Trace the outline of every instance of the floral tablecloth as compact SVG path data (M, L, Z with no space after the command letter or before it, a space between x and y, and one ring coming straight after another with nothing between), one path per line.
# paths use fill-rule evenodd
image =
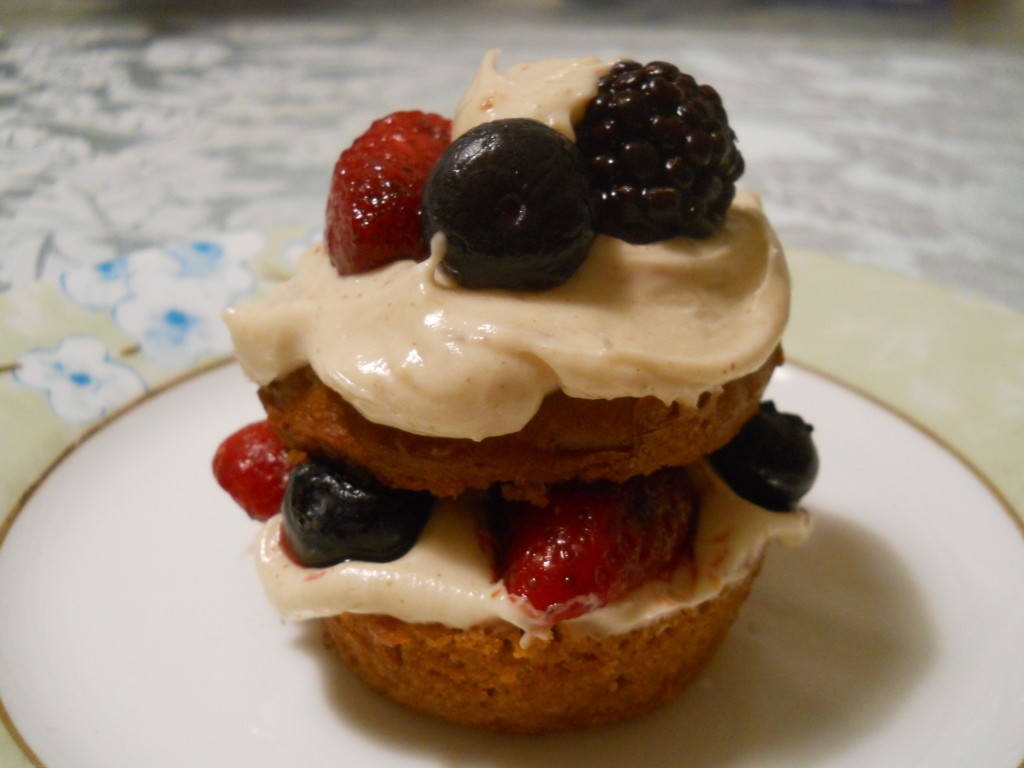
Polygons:
M374 118L395 109L418 107L450 113L486 48L503 48L503 64L540 57L626 54L679 61L723 92L749 169L742 183L759 191L789 251L795 286L794 315L785 343L789 358L832 375L910 417L978 469L1011 509L1024 510L1024 261L1019 254L1024 238L1024 58L1019 50L902 35L861 37L724 26L691 26L667 4L644 3L630 24L595 4L586 16L555 12L540 22L518 18L496 23L473 12L459 19L413 11L401 19L375 13L269 18L132 16L32 24L3 30L0 64L0 419L5 439L0 471L0 518L5 518L62 454L120 409L231 354L220 314L225 307L261 294L289 273L298 254L318 236L324 193L336 153ZM15 745L0 739L0 759L25 760Z

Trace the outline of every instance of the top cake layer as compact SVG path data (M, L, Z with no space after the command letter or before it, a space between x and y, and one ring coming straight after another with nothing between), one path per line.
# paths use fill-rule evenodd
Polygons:
M230 310L226 317L242 367L261 386L305 365L370 421L424 436L479 439L516 432L530 420L548 394L559 390L573 398L598 399L653 396L666 403L695 406L701 395L760 368L776 349L788 318L789 281L783 253L755 194L739 190L722 228L708 239L678 238L637 246L609 236L597 237L584 263L569 280L556 288L537 293L460 288L439 269L445 246L443 235L435 237L427 261L400 260L375 271L340 277L322 247L314 247L301 258L296 275L262 302ZM455 133L494 117L530 116L565 132L593 94L592 84L604 66L597 60L542 62L498 73L489 54L454 119Z
M788 316L789 282L783 255L754 194L739 192L721 232L706 240L680 238L642 247L599 236L582 268L562 286L537 294L462 289L438 276L439 247L427 262L400 261L370 273L339 278L321 246L302 256L295 276L265 301L229 310L227 319L243 369L261 386L308 363L320 378L371 421L424 435L478 439L517 431L531 418L546 395L558 389L573 397L599 399L653 395L664 401L695 405L700 395L759 368L777 347Z

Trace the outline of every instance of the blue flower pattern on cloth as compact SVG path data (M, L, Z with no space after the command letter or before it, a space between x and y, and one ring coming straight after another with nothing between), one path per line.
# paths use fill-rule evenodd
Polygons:
M89 336L68 336L53 349L35 349L25 352L18 360L14 373L15 380L21 384L45 393L52 409L60 417L71 422L82 423L101 418L144 393L148 387L141 375L130 366L113 360L106 345L97 338Z
M119 328L136 340L144 359L163 368L174 370L186 369L209 357L227 354L232 349L229 334L221 319L221 312L255 287L257 280L248 264L264 247L263 236L253 231L224 236L215 241L196 241L177 246L146 249L91 266L71 269L61 275L60 288L71 301L88 308L108 310Z

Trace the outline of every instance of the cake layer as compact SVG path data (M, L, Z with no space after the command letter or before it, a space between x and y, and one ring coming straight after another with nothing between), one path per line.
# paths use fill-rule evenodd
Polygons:
M576 478L586 481L606 479L619 483L637 474L647 474L661 467L687 465L725 444L758 409L759 399L776 365L782 361L778 350L758 370L705 395L694 408L678 403L667 405L654 397L584 400L557 393L547 396L538 412L520 432L478 440L421 436L369 421L306 367L260 390L269 419L288 446L314 456L353 462L367 468L389 486L429 491L438 496L454 497L470 489L486 489L496 482L512 484L520 497L538 499L546 484Z
M509 732L538 733L593 726L637 716L669 701L700 672L716 651L747 595L758 568L755 562L746 576L710 600L622 635L596 635L569 623L557 626L550 642L522 648L518 643L519 629L506 623L494 623L465 630L451 629L439 624L409 624L387 616L347 614L325 619L326 636L353 672L371 686L406 706L464 725Z

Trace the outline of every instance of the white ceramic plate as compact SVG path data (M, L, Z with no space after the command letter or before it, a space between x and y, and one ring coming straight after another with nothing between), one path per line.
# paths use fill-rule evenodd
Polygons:
M538 765L853 768L899 766L1016 768L1024 753L1024 536L1015 517L963 463L902 418L842 386L791 365L777 375L770 393L782 408L798 411L814 424L824 469L808 501L818 520L814 538L800 550L775 549L742 616L712 666L676 703L639 721L595 731L538 738L510 737L460 730L403 710L364 689L322 651L314 629L281 624L264 600L246 549L257 527L220 492L208 471L212 451L225 435L261 414L251 388L233 365L206 372L142 403L94 434L59 464L24 505L0 546L0 702L31 758L47 768L316 765L517 767Z

